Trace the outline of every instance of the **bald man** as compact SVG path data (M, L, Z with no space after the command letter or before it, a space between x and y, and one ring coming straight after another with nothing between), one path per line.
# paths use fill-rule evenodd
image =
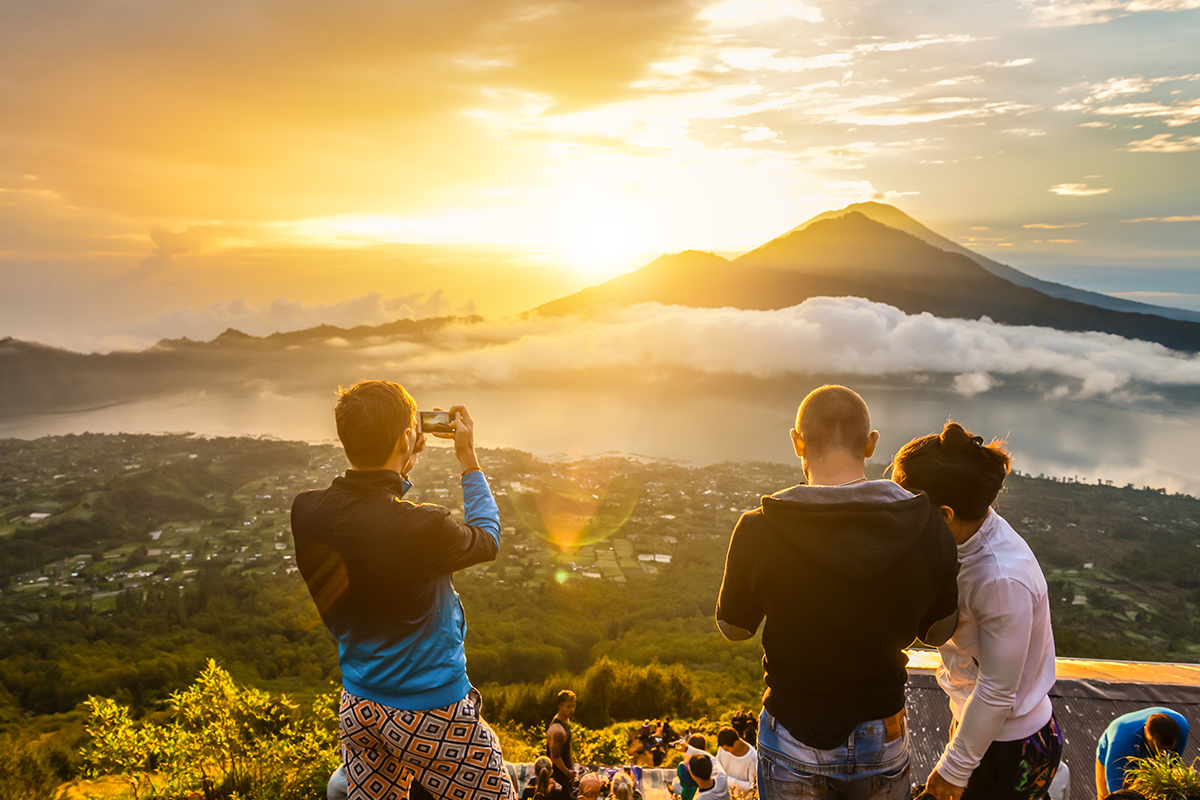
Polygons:
M917 639L939 646L951 637L957 620L957 547L937 508L923 495L913 495L892 481L866 479L865 461L873 455L880 434L871 428L869 412L861 396L844 386L824 386L810 393L800 406L795 426L789 434L807 482L763 498L760 507L743 515L732 533L716 614L718 627L728 640L748 640L765 620L762 639L767 687L758 735L758 789L761 800L782 800L796 784L805 784L817 796L906 797L909 778L904 709L907 658L902 650Z

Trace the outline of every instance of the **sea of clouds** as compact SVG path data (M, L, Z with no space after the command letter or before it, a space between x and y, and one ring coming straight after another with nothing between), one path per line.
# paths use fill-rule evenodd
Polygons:
M677 370L768 379L792 374L886 376L931 373L953 374L955 391L967 396L983 392L1004 381L1004 377L1034 372L1067 379L1053 391L1084 396L1111 395L1139 386L1200 386L1200 358L1158 345L1100 333L1073 333L1047 328L1000 325L986 318L978 320L944 319L927 314L910 315L888 305L851 297L821 297L781 310L701 309L652 303L611 310L589 318L532 316L449 326L430 342L397 341L368 343L356 353L369 364L430 382L453 381L495 385L519 381L524 374L615 369L650 378ZM328 345L344 347L348 342L331 340Z
M512 446L540 453L632 452L703 463L733 459L791 459L790 445L781 433L805 391L830 379L868 392L889 447L938 428L949 415L987 434L1008 438L1021 457L1020 470L1158 486L1200 494L1200 474L1192 457L1199 443L1200 356L1107 334L1073 332L913 314L857 297L822 297L779 310L701 309L650 303L581 316L462 319L403 333L315 332L279 343L231 341L217 346L168 345L131 357L90 361L85 375L64 377L78 397L7 424L8 435L31 436L77 431L191 430L218 435L261 434L312 440L333 438L330 410L335 388L365 378L388 378L406 384L423 404L466 402L481 423L488 446ZM206 310L209 321L263 335L332 321L343 329L405 317L446 316L439 296L388 299L374 294L361 302L343 301L317 307L283 303L257 307L233 302ZM721 415L730 419L726 436L715 442L693 433Z

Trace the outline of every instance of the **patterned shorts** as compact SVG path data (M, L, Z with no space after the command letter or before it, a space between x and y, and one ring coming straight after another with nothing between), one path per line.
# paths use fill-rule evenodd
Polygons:
M1034 800L1045 797L1060 763L1063 745L1063 735L1056 719L1053 715L1050 720L1041 730L1021 740L992 742L972 775L962 796L964 800Z
M466 698L453 705L426 711L413 711L398 709L358 697L343 690L340 705L340 735L348 782L348 800L408 800L410 784L417 781L436 798L447 800L515 800L516 795L506 770L498 741L494 733L480 717L480 695L473 688Z

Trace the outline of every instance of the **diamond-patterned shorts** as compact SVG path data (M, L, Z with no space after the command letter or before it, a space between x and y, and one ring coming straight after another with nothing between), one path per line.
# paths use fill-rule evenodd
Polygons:
M408 800L410 786L415 779L435 797L444 800L515 800L516 796L503 762L500 746L494 733L480 717L481 698L473 688L464 699L450 706L424 711L403 710L380 704L342 691L340 706L340 735L348 782L348 800Z

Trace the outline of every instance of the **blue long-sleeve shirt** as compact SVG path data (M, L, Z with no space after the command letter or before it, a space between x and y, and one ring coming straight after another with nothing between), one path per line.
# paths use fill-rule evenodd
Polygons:
M297 549L297 563L324 620L337 639L344 686L349 693L397 708L421 711L446 706L461 700L470 689L463 646L466 627L462 606L452 581L453 572L497 557L500 529L498 509L483 473L474 470L462 476L465 523L456 522L448 508L402 500L411 484L391 470L349 470L327 489L298 495L292 509L292 527Z
M1124 787L1125 772L1133 765L1131 759L1151 757L1154 753L1146 740L1144 731L1147 720L1154 714L1164 714L1174 719L1180 729L1180 735L1172 751L1182 757L1188 739L1189 723L1183 715L1173 709L1162 707L1149 707L1120 716L1114 719L1098 740L1096 761L1103 766L1109 791L1114 793Z

